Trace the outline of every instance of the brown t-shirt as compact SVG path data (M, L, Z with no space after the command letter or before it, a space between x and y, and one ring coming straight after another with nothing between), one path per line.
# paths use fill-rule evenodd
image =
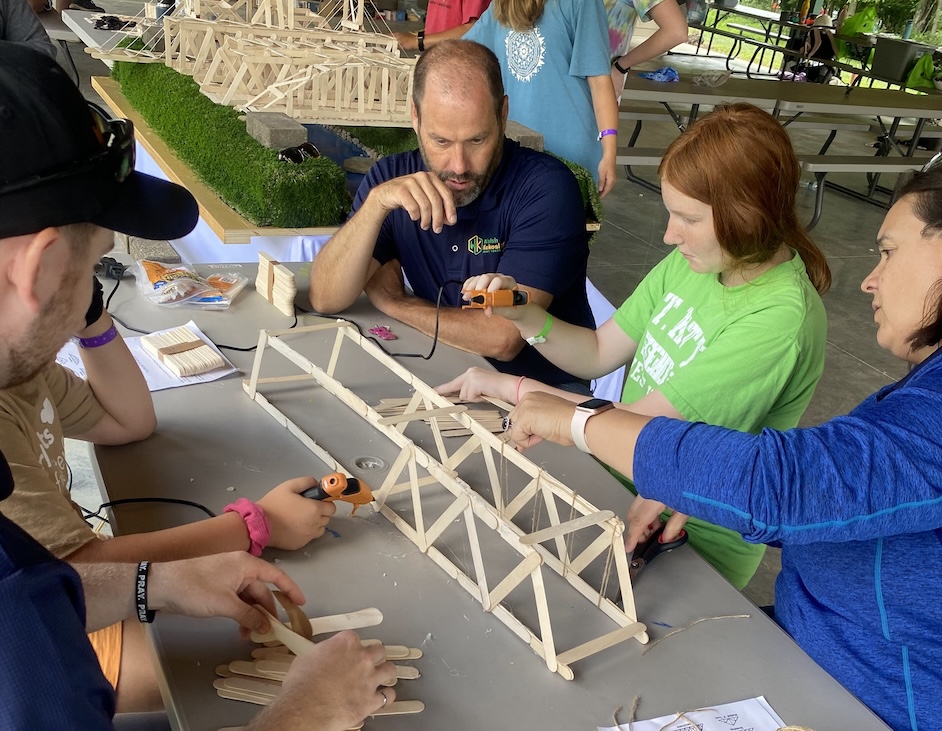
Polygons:
M58 364L52 363L26 383L0 392L0 445L13 473L15 487L11 496L0 503L0 512L18 525L59 558L69 555L96 537L68 495L69 474L64 451L63 438L83 434L95 426L106 415L87 382Z

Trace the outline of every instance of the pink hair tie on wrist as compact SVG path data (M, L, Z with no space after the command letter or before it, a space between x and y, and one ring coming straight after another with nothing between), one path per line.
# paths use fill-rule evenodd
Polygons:
M520 376L516 383L515 390L515 403L519 403L520 397L520 389L522 382L527 378L524 376Z
M241 498L224 508L224 513L237 512L243 519L247 529L250 541L249 553L254 556L259 557L269 542L271 533L269 524L264 511L261 506L245 498Z

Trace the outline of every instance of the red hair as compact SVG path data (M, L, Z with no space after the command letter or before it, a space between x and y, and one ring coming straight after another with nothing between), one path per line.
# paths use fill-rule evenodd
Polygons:
M787 132L770 114L750 104L736 103L719 107L692 125L670 145L659 167L659 176L682 193L712 207L715 235L722 248L740 265L758 264L770 260L783 244L796 249L803 260L810 280L821 295L830 288L831 276L825 256L799 223L795 210L795 200L800 178L800 167Z

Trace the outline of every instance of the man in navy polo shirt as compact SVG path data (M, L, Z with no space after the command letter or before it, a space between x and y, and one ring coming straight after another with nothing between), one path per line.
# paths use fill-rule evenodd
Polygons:
M582 381L551 364L522 339L514 324L500 317L485 317L483 310L462 310L461 285L471 276L496 271L513 277L534 301L561 320L585 327L595 327L585 292L588 245L582 196L572 173L554 157L523 148L504 137L508 108L496 57L485 47L469 41L447 41L424 53L415 67L412 118L420 149L384 158L373 167L359 188L349 220L316 257L311 272L311 303L318 312L334 313L347 309L365 289L374 306L387 315L431 335L436 325L436 301L442 289L439 338L450 345L485 356L501 371L530 377L552 385L577 387ZM403 271L413 292L404 288Z

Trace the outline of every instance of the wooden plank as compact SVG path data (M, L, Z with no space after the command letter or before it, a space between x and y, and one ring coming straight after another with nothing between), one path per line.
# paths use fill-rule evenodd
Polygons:
M332 235L340 227L278 228L257 226L241 216L200 180L171 150L133 107L122 93L118 81L105 77L92 77L92 86L116 115L131 120L135 128L135 137L168 177L172 181L188 189L197 200L202 218L224 244L241 244L250 243L253 236L313 236Z

